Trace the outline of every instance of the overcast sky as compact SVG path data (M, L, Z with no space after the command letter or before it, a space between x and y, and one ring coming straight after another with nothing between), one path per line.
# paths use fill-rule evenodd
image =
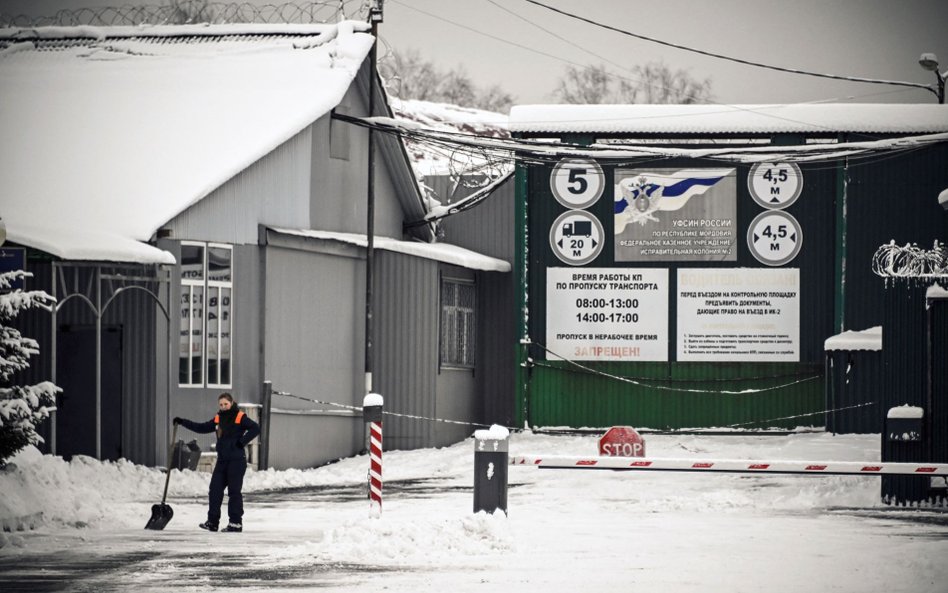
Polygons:
M605 65L616 74L631 78L628 67L660 60L675 69L684 69L697 79L710 78L715 103L781 103L829 101L934 103L932 92L882 85L847 83L756 68L635 39L560 15L522 0L385 0L380 34L386 45L397 50L415 49L444 69L460 66L481 86L498 84L524 104L556 102L552 92L567 65ZM921 52L934 52L942 58L942 71L948 70L948 1L940 0L706 0L540 0L545 3L624 30L707 51L779 66L833 74L933 84L935 76L916 64ZM160 4L162 0L0 0L3 13L54 14L58 8L134 3ZM281 0L255 0L260 4L280 4Z

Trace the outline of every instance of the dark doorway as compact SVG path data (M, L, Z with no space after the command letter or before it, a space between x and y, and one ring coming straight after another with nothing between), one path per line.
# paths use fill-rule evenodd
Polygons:
M62 325L57 338L57 383L63 390L59 398L57 413L57 454L68 460L74 455L84 455L95 457L96 453L96 330L95 326L79 325ZM103 460L116 460L123 456L122 447L122 331L120 326L109 326L102 329L101 408L102 412L101 451Z

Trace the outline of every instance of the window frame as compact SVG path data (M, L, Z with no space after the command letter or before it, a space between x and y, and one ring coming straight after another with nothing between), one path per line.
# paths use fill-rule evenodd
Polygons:
M439 288L439 369L472 371L476 369L477 361L477 280L442 276ZM445 303L445 287L449 284L456 286L455 293L455 302L451 304ZM463 307L460 302L460 287L470 291L471 297L471 307ZM450 328L453 334L463 333L463 336L455 335L453 346L446 342L447 333ZM454 319L453 328L448 327L447 318ZM455 354L454 358L460 360L448 360L447 354ZM446 348L453 348L453 352L446 352ZM468 357L462 357L463 353L468 353ZM459 313L463 322L458 321ZM464 348L460 348L463 339Z
M194 287L200 288L202 296L200 324L200 381L182 383L180 371L180 354L179 358L178 387L183 389L224 388L233 388L234 296L234 245L213 242L193 241L180 241L181 246L199 247L202 251L201 274L200 280L184 278L179 263L180 297L184 296L187 289L189 308L193 306ZM218 315L217 346L217 380L220 381L221 367L221 325L223 300L220 296L224 290L229 290L230 302L227 323L230 342L229 382L212 382L210 376L211 370L209 327L208 321L212 291L218 295L217 311ZM209 273L209 252L211 248L229 250L230 281L212 280ZM188 351L193 351L195 341L193 332L196 328L193 315L189 315L188 340ZM188 380L192 379L194 374L194 357L188 356Z

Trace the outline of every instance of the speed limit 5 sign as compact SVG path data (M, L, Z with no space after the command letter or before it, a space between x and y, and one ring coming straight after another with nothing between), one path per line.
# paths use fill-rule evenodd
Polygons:
M605 188L605 179L603 171L596 161L588 159L562 159L553 169L550 179L551 190L556 200L565 207L572 209L584 209L594 204L602 195Z

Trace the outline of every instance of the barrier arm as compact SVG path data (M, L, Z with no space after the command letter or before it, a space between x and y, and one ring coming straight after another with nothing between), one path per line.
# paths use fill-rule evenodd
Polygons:
M511 455L508 460L511 466L532 466L543 469L593 469L623 471L671 471L759 474L842 475L911 475L948 476L948 464L927 463L835 461L802 461L780 460L771 461L749 460L703 460L699 459L596 456L581 457L554 455Z

